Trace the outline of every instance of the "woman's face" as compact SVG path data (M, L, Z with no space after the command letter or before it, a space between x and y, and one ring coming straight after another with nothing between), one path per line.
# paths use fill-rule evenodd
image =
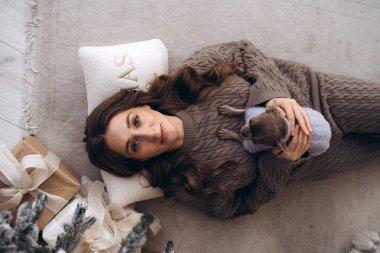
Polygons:
M143 161L169 151L174 151L182 147L184 134L182 121L178 117L165 115L157 111L153 110L148 106L142 106L129 109L114 116L109 123L105 135L106 145L112 150L117 153L126 157Z

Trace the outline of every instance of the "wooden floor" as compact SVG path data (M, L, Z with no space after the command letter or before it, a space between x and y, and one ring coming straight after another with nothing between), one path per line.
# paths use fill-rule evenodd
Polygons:
M1 89L0 96L0 141L4 142L10 149L24 136L28 134L22 121L22 97L23 77L24 69L23 64L24 60L25 36L26 23L31 16L30 9L30 2L23 0L0 0L0 85Z

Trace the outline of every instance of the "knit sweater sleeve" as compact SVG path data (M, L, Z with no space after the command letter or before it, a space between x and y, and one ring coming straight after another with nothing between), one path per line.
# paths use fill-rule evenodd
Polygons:
M213 64L218 63L232 64L237 63L242 70L239 75L250 83L252 84L247 104L247 106L258 105L271 99L281 97L290 98L291 96L288 90L285 79L273 60L265 55L262 51L257 48L248 40L243 40L236 42L224 43L206 47L196 52L182 63L185 65L191 66L199 71L207 71Z
M229 218L235 218L244 215L254 213L262 205L270 201L285 188L293 171L298 170L309 165L310 161L308 153L297 161L295 162L287 161L273 155L270 150L262 153L259 159L258 170L259 168L259 176L254 179L250 184L236 191L235 198L240 199L244 201L239 202L239 206L234 211L234 213L230 213Z
M262 180L257 184L262 184L266 187L265 191L272 192L276 194L284 189L293 170L297 169L298 170L305 166L307 167L311 161L309 152L307 152L299 159L296 161L291 161L283 159L275 155L273 155L271 149L260 154L258 161L258 168L260 173L260 177ZM262 200L258 200L259 203L263 205ZM269 199L264 202L270 201Z

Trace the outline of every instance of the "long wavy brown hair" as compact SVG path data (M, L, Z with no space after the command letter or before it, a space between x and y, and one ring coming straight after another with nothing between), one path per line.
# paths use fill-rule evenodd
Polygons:
M168 115L172 115L176 112L186 108L190 105L201 101L207 98L207 90L213 86L221 84L227 76L239 72L238 64L228 65L218 63L212 66L208 71L200 73L190 66L184 66L171 75L160 75L153 80L147 91L123 89L103 102L93 110L86 120L85 134L86 136L83 140L86 144L89 160L98 168L119 176L130 176L145 169L149 173L148 179L153 187L160 187L164 189L164 195L169 198L179 186L184 186L188 192L194 195L207 195L215 193L224 197L226 201L231 201L232 192L220 182L215 183L214 178L228 170L241 174L239 166L236 162L223 160L216 163L208 163L204 161L198 161L190 157L185 156L173 158L173 153L164 153L156 157L151 158L144 162L124 157L114 152L107 147L104 136L110 121L117 114L134 107L148 105L153 109Z

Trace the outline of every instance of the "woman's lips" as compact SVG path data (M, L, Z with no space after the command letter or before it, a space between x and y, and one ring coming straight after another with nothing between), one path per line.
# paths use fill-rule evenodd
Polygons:
M164 128L161 124L161 144L163 144L166 140L167 136Z

